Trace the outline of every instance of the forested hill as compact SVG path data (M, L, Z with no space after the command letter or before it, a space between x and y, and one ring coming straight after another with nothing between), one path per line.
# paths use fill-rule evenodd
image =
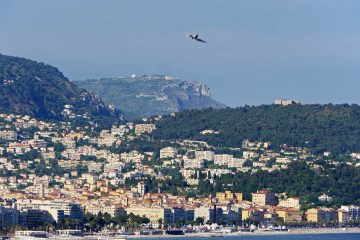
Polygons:
M268 141L272 142L274 148L278 148L280 144L286 143L291 146L308 147L312 148L316 151L330 151L338 153L347 152L360 151L360 106L344 104L340 105L326 104L328 105L302 105L298 104L287 106L273 105L249 106L234 108L184 111L172 116L165 117L157 123L157 130L153 133L153 137L157 139L188 139L203 140L214 146L240 147L243 139ZM218 134L210 134L202 135L200 132L207 129L215 130L221 132Z
M0 112L27 115L41 119L72 120L92 120L100 123L117 121L118 117L117 111L110 109L98 98L83 89L81 89L71 82L55 67L42 63L23 58L8 56L0 54Z

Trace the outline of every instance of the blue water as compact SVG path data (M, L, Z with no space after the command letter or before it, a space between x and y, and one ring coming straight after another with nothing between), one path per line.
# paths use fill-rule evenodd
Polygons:
M164 240L168 240L172 239L185 240L185 239L192 240L216 239L229 240L233 240L237 239L242 240L360 240L360 233L356 233L350 234L352 233L348 234L314 234L292 235L282 235L260 236L232 236L219 238L207 237L192 237L170 238L159 238L157 239Z

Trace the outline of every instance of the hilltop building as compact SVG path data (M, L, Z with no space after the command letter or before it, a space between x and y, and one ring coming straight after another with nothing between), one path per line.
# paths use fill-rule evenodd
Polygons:
M281 105L285 106L290 105L300 104L300 102L294 100L288 99L281 99L279 100L275 100L274 103L276 105Z

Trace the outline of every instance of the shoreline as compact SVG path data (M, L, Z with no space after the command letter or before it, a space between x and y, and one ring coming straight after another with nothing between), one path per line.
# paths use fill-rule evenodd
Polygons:
M80 239L89 240L107 240L130 239L144 239L167 238L197 238L226 237L236 237L259 236L279 236L302 235L315 235L338 234L360 234L360 227L352 227L350 228L326 228L292 229L289 231L260 231L258 230L254 232L235 232L231 233L211 232L204 232L186 233L183 235L167 235L169 234L161 235L122 235L112 236L96 235L79 237L75 236L52 236L47 239L52 240L69 240L74 239L82 240ZM25 239L23 238L16 238L14 235L11 239ZM31 238L34 239L41 239L39 238Z
M328 234L360 234L360 227L353 227L344 229L340 228L321 228L315 229L317 228L311 229L290 229L290 231L283 231L285 232L277 231L265 231L245 232L224 233L212 232L186 233L185 235L140 235L126 236L126 238L136 239L149 238L171 238L175 237L180 238L186 237L190 238L199 237L211 237L215 235L220 235L225 237L244 236L260 236L283 235L305 235Z

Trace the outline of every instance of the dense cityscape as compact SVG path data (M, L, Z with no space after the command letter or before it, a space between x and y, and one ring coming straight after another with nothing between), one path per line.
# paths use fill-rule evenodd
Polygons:
M225 240L360 240L360 63L359 18L360 1L304 0L300 1L222 0L138 0L106 1L84 0L71 1L55 0L1 0L0 9L0 240L91 240L170 239L197 240L221 238Z
M11 114L0 114L0 188L1 192L0 219L1 230L5 234L28 234L32 231L74 234L110 231L125 234L159 234L165 231L169 233L202 232L213 231L221 229L225 231L286 230L293 228L328 226L355 226L360 220L360 208L355 205L357 198L352 202L336 202L328 192L308 198L257 186L252 186L255 191L236 191L236 178L239 173L252 175L262 172L274 173L286 171L294 165L303 163L316 173L325 167L320 163L326 158L333 166L343 164L356 167L360 165L360 153L354 153L341 156L340 161L333 157L330 151L316 156L308 149L283 144L278 151L273 149L271 142L252 141L245 139L238 148L223 148L211 146L206 142L187 139L175 141L154 141L151 134L162 117L145 118L140 121L128 122L108 128L102 128L91 122L87 124L79 125L69 122L41 121L31 117ZM201 130L202 135L222 134L212 129ZM64 114L71 115L71 106L64 106Z

